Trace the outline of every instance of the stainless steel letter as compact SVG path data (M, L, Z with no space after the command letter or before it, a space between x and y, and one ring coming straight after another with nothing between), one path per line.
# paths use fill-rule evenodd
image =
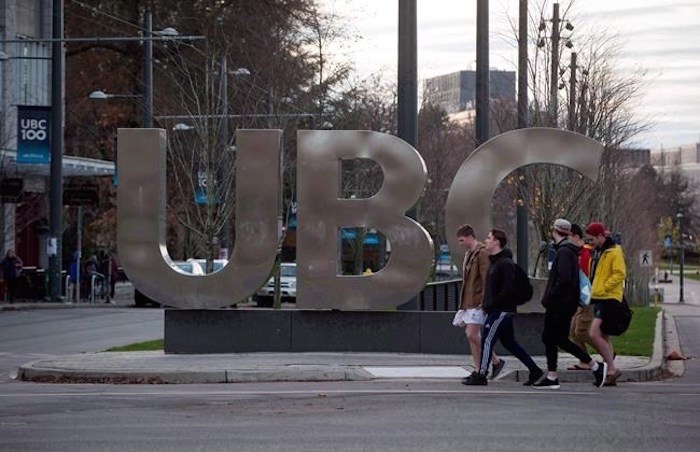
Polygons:
M446 231L450 252L454 260L458 261L463 253L456 241L455 232L460 225L467 223L472 225L481 239L486 235L491 223L490 218L493 195L499 183L510 173L520 167L538 163L558 164L571 168L596 181L604 145L594 140L570 131L548 128L528 128L508 132L497 136L476 149L462 164L451 186L446 205Z
M298 136L298 158L297 179L299 224L297 247L298 281L297 304L299 308L376 309L395 307L407 301L422 289L431 271L433 252L432 240L427 232L415 221L405 216L405 212L415 204L420 196L427 178L426 166L418 152L411 146L398 138L382 133L367 131L299 131ZM338 251L338 230L344 227L369 227L378 229L387 237L391 246L391 256L383 269L369 276L338 276L336 271ZM339 177L340 159L366 158L375 161L383 171L384 181L378 193L369 199L339 199Z
M166 246L166 139L164 130L148 129L120 129L118 133L118 167L120 182L118 189L118 244L120 260L131 281L144 294L167 305L182 308L216 308L230 305L252 294L267 281L276 257L278 242L278 219L280 203L280 146L281 130L242 130L237 133L236 214L237 238L231 261L221 271L205 276L192 276L173 270Z

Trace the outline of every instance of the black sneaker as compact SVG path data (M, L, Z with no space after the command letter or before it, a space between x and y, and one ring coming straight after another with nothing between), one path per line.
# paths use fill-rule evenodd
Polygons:
M593 373L595 380L593 384L599 388L603 386L605 382L607 373L607 369L608 365L604 362L602 363L598 362L598 368L595 372L594 370Z
M474 373L468 377L463 381L462 380L462 384L470 386L471 385L487 385L488 383L486 376L482 375L478 373Z
M497 365L496 364L492 365L492 373L490 377L491 380L495 380L500 374L504 368L506 364L505 360L501 359Z
M540 381L531 385L535 388L540 389L560 389L560 384L558 379L552 380L549 379L549 378L545 378Z
M529 374L529 377L527 381L522 384L525 386L531 386L539 380L541 379L544 374L544 370L543 372L540 368L536 368L536 370L531 370Z

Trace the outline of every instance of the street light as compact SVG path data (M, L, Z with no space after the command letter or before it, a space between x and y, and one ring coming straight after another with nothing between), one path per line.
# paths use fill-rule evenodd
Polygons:
M683 228L683 221L684 215L680 212L675 216L678 220L678 224L680 237L679 241L680 255L679 261L680 267L680 282L679 299L679 303L684 303L684 251Z

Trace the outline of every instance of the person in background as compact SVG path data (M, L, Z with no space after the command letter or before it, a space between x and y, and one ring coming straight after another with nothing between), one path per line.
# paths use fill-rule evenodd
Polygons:
M579 346L582 350L587 351L586 343L593 345L590 338L590 328L594 317L592 304L584 307L579 306L572 320L570 328L570 335L574 343ZM578 261L580 270L590 279L590 266L592 246L584 241L584 234L582 228L577 224L572 224L569 239L570 242L579 247ZM580 362L568 368L568 370L591 370L586 363Z
M75 298L75 300L69 298L68 302L79 301L78 299L77 289L79 281L80 272L79 257L79 253L77 250L73 252L71 261L69 267L68 271L69 279L72 289L72 294L71 298Z
M2 274L6 285L6 289L5 298L9 303L13 303L16 295L17 283L22 273L23 262L16 254L13 249L9 249L7 252L5 257L0 265L2 265L3 270Z

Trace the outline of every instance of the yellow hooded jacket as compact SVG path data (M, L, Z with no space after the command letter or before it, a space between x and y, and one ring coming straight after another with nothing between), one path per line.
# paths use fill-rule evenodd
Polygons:
M603 250L595 270L591 290L591 299L614 299L622 303L624 288L624 281L626 277L626 266L622 249L619 245L614 245Z

